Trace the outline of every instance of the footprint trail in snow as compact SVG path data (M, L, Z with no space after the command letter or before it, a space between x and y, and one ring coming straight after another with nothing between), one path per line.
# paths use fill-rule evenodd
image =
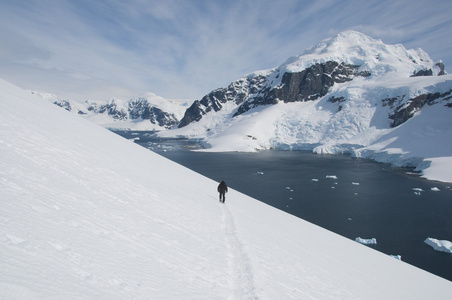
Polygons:
M233 216L226 205L222 205L223 215L223 222L225 230L228 251L229 265L229 280L232 291L231 296L232 299L258 299L254 292L253 274L249 260L237 235Z

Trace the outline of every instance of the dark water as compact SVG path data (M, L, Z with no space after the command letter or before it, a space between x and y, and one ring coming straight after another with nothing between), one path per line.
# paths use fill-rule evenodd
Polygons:
M224 179L230 187L275 207L353 240L357 237L366 238L376 238L378 244L368 246L384 253L392 255L401 255L403 261L452 281L452 254L437 251L423 242L428 237L452 241L452 191L450 185L423 180L403 169L362 159L354 159L346 155L319 155L297 151L264 151L257 153L208 153L188 151L187 149L198 147L196 143L183 140L157 140L152 138L149 133L127 132L116 132L127 138L138 138L137 143L189 168L219 182ZM413 189L423 189L418 196ZM431 191L435 186L441 191Z

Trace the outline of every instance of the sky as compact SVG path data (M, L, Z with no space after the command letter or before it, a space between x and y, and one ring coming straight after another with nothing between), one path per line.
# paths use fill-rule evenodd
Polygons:
M452 1L448 0L326 0L322 1L288 0L131 0L127 1L119 0L0 0L0 78L26 89L50 93L69 100L107 100L113 97L126 100L150 92L168 99L199 99L216 88L223 87L249 73L278 66L291 56L299 55L322 40L345 30L356 30L389 44L402 43L407 49L423 48L434 61L443 60L447 70L452 69Z

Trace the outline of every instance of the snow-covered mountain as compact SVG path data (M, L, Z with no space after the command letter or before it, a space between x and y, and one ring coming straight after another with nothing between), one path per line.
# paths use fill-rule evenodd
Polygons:
M217 183L114 134L103 128L65 111L26 91L0 80L0 299L7 299L448 299L452 292L452 283L271 207L230 189L225 204L219 204L216 191Z
M32 93L37 95L67 110L78 114L101 126L112 129L156 130L165 130L174 127L178 125L188 105L188 101L178 100L171 100L165 99L152 93L147 93L139 97L133 98L127 101L113 98L105 102L88 100L84 102L71 101L62 99L53 94L32 91Z
M216 89L189 107L176 130L161 132L160 136L186 136L203 140L207 151L254 151L262 149L288 149L309 150L318 153L351 153L356 156L371 158L404 166L416 167L431 179L443 180L452 182L452 172L444 170L432 171L441 165L452 170L452 76L447 74L441 61L435 62L422 49L408 50L401 45L387 45L382 42L355 31L347 31L325 40L300 55L289 59L277 68L255 72L231 83L228 87ZM440 157L441 163L435 163Z

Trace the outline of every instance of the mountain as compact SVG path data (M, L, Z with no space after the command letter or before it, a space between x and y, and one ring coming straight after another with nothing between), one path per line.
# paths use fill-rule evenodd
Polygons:
M139 97L133 98L127 101L113 98L106 102L88 100L84 102L71 101L60 99L55 95L47 93L33 92L32 93L42 97L59 106L67 110L78 114L101 126L113 129L157 130L165 130L174 127L178 125L182 116L183 112L188 104L182 101L165 99L152 93L147 93Z
M446 157L448 162L444 165L452 166L451 138L452 118L452 76L448 75L442 62L434 62L423 49L408 50L402 45L387 45L382 42L355 31L346 31L323 41L298 56L290 58L278 67L249 74L225 87L217 89L192 104L185 113L177 129L161 132L160 136L186 136L203 140L206 151L254 151L264 149L307 150L317 153L350 153L357 157L373 158L379 161L417 168L422 171L440 164L432 163L437 157ZM389 148L389 140L398 137L399 132L409 133L404 139L406 143ZM440 171L445 175L430 177L439 180L452 181L452 173ZM425 148L424 140L429 140L434 147ZM425 120L428 111L432 111L430 119ZM381 147L370 147L376 143Z
M230 189L225 204L219 204L216 189L218 183L202 176L84 119L60 109L44 100L0 79L0 198L2 203L0 216L0 299L322 299L447 299L452 292L452 283L448 281L278 210Z
M444 64L440 62L434 63L425 52L420 49L416 50L407 50L401 45L386 45L363 34L353 31L348 31L326 40L308 50L302 55L290 58L283 64L277 68L250 74L232 83L226 88L220 88L213 91L199 101L195 101L185 114L178 127L180 128L199 120L207 113L221 110L224 103L233 102L238 106L232 117L237 116L259 106L275 104L281 101L285 103L311 101L324 96L329 93L333 85L348 82L358 78L368 78L372 80L390 74L404 78L410 76L436 76L445 75Z

